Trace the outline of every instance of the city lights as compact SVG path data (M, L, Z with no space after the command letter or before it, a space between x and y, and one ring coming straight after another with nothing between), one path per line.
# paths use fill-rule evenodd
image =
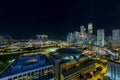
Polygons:
M0 80L120 80L120 0L63 0L57 1L59 0L37 0L39 1L31 0L25 1L19 0L14 1L10 0L6 1L7 0L1 0L0 5Z

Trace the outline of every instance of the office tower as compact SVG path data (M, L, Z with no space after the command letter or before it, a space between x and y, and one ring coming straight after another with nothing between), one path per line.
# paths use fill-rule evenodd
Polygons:
M83 39L84 36L84 30L85 30L84 26L80 26L80 34Z
M106 44L110 47L111 47L112 41L112 36L108 36L108 42L107 40L108 43Z
M74 38L75 44L79 44L80 42L80 33L77 31L75 31L74 34Z
M37 37L37 41L40 41L40 35L36 35Z
M81 31L82 33L84 29L84 25L81 25L80 28L80 33L81 35Z
M93 30L93 25L94 24L90 23L88 25L88 39L89 49L91 49L92 38Z
M114 47L118 47L120 42L120 29L114 29L112 32L112 42Z
M105 34L104 33L104 29L100 29L102 30L97 30L97 45L100 46L104 46L104 42L105 44L104 39Z
M107 70L107 74L106 72L105 76L110 78L112 80L120 80L120 63L109 60L108 61L107 68L108 66Z
M73 43L73 39L74 41L73 37L73 33L68 33L67 37L67 41L69 44Z
M81 42L79 43L83 44L84 34L85 36L84 29L85 29L84 26L80 26L80 35L81 41L80 39Z
M78 38L80 35L78 31L75 31L74 34L74 38L77 39L78 39Z

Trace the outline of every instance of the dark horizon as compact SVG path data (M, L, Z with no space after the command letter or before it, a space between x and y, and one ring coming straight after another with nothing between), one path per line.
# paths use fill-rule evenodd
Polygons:
M97 29L105 29L106 36L107 35L111 35L112 29L120 28L120 15L119 17L120 11L120 1L115 1L111 0L107 1L94 1L96 0L91 1L77 0L79 1L68 0L57 2L59 1L52 1L46 0L48 1L37 1L39 2L27 1L2 1L0 7L1 12L0 13L0 24L1 30L0 28L0 33L11 35L14 37L12 38L31 38L35 37L36 34L46 34L52 39L63 39L65 40L67 33L70 32L79 31L79 27L82 25L85 25L83 26L87 27L88 23L93 23L94 30L94 34L95 34Z

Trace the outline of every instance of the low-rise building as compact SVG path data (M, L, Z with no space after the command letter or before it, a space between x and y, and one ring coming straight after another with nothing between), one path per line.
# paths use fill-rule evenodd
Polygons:
M34 55L34 54L32 55L22 55L22 56L18 58L5 69L0 75L0 80L39 80L37 79L47 80L52 79L54 75L53 72L53 65L51 64L50 63L48 59L47 59L45 55L38 54Z
M87 69L87 67L95 63L91 63L88 65L87 63L87 66L83 67L81 67L82 63L80 66L80 61L83 61L89 58L84 55L80 53L82 53L82 51L74 48L61 48L63 49L59 49L56 53L52 53L48 56L50 56L50 59L54 66L55 74L55 80L80 80L80 73L82 69Z

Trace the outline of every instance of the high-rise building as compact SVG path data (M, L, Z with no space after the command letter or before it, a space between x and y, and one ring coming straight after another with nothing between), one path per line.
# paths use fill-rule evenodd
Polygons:
M84 35L84 30L85 30L84 26L80 26L80 35L83 39Z
M88 39L89 49L91 49L92 38L93 30L93 25L94 24L90 23L88 25Z
M70 43L68 44L73 43L74 38L73 37L73 33L68 33L67 38L67 42Z
M105 75L105 76L110 78L110 80L120 80L120 63L109 60L108 59L108 63L107 67L108 65L107 72Z
M106 36L105 38L106 44L110 49L112 42L112 36Z
M84 26L80 26L80 39L81 37L80 43L83 44L84 34L85 36L84 29L85 29Z
M77 31L75 31L74 34L74 38L75 44L79 44L80 42L80 33Z
M75 40L77 40L79 37L80 36L78 31L76 31L75 30L74 35Z
M102 30L97 30L97 45L102 46L104 46L105 43L104 38L105 34L104 33L104 29L100 29Z
M93 25L94 24L90 23L88 25L88 33L92 34L93 32Z
M112 32L112 42L115 46L119 46L120 40L120 29L114 29Z

